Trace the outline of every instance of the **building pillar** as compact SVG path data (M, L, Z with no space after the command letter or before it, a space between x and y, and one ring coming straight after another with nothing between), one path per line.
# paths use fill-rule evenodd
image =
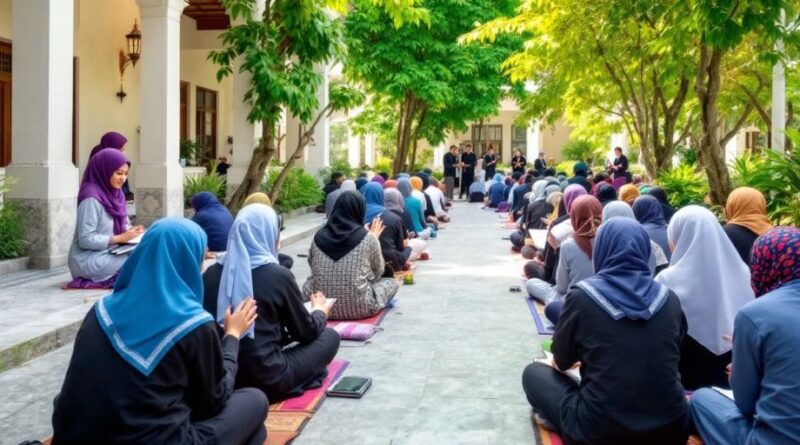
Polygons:
M539 122L534 122L527 128L525 154L526 158L531 162L537 158L540 151L543 150L542 136ZM513 158L513 151L511 156L505 161L509 163L512 156Z
M353 134L352 130L348 129L347 147L348 149L348 162L350 166L357 169L360 165L361 158L360 154L361 144L360 136Z
M142 37L140 105L140 164L136 166L137 186L136 192L137 224L149 224L164 216L183 216L183 170L179 163L179 98L180 76L180 16L187 3L183 0L137 0L141 16Z
M318 171L330 165L329 120L327 117L323 117L316 126L314 132L313 140L305 149L304 157L305 163L305 170L312 175L316 175ZM328 105L329 99L329 84L328 67L325 65L320 65L319 72L321 79L317 93L317 97L320 109L324 108ZM287 126L287 144L289 141L289 136L293 130ZM294 127L296 131L297 126L295 123ZM292 145L287 145L287 147L292 147Z
M252 158L253 152L259 144L262 131L262 124L248 122L248 116L252 106L244 100L245 95L250 87L251 75L247 72L240 72L241 57L233 64L232 83L232 132L233 140L232 149L233 153L230 160L231 166L228 170L226 179L227 185L226 193L228 197L232 196L243 181ZM266 0L257 0L253 14L259 15L264 8ZM240 17L233 25L240 25L243 21Z
M77 195L79 186L78 169L73 165L71 157L72 125L72 70L74 23L74 0L14 0L12 17L14 33L12 100L12 161L5 174L16 179L7 195L8 200L15 203L23 217L31 267L40 268L65 266L76 223Z
M436 169L443 168L443 157L447 149L446 144L443 142L439 144L434 148L433 161L433 168Z
M376 160L375 135L371 134L367 134L364 138L365 148L365 157L364 162L367 166L374 167Z

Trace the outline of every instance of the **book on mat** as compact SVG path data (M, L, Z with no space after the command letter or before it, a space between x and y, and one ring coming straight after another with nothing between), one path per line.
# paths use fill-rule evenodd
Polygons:
M337 298L326 298L326 307L330 308L337 300ZM313 309L310 301L304 303L305 308L306 308L309 313L313 311Z
M361 398L371 385L372 381L371 378L353 376L341 377L332 387L327 390L327 396L337 397L356 398Z
M144 231L143 233L139 235L125 243L117 245L117 246L111 249L111 253L117 255L127 254L128 253L135 249L135 248L141 241L144 235Z
M548 351L543 351L544 356L533 360L535 361L550 366L557 370L559 369L553 366L554 361L554 357L552 353ZM576 382L579 383L581 382L581 377L580 372L578 368L572 368L565 371L559 371L571 378Z
M546 229L529 229L529 234L533 242L534 247L543 251L546 245L547 231Z

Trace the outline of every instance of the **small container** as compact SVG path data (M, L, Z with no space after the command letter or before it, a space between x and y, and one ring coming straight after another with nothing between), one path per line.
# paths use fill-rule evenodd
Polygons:
M409 272L407 272L404 277L403 280L404 285L413 285L414 283L414 278L413 273Z

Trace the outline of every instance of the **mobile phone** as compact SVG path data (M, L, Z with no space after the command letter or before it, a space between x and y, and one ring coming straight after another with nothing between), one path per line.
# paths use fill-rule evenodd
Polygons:
M370 386L372 382L371 378L352 376L347 376L340 379L330 388L326 391L328 395L334 397L361 398Z
M512 292L518 293L521 292L521 286L511 286L510 288L509 286L509 291Z

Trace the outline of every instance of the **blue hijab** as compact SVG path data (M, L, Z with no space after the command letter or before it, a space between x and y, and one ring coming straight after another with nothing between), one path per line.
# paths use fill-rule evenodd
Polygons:
M593 263L595 274L577 284L590 298L616 320L626 317L634 320L641 319L648 320L662 308L669 294L669 288L654 282L648 262L651 254L650 242L647 234L638 222L627 218L612 218L601 225L595 238L593 253Z
M233 217L230 211L220 203L217 197L212 192L204 191L195 195L191 200L191 204L196 212L192 220L199 225L206 233L208 237L208 249L213 252L220 252L225 251L228 239L228 235L233 222Z
M397 188L404 197L405 209L410 215L413 224L412 231L419 233L423 231L426 225L425 223L422 204L418 199L412 196L413 188L408 178L400 177L397 181Z
M363 177L360 177L355 180L356 190L360 191L368 182L368 180L367 179Z
M157 221L148 229L141 242L123 265L113 291L95 304L94 309L100 326L119 355L145 376L149 376L172 347L196 328L214 319L203 308L204 289L200 270L206 246L206 235L198 225L184 218L166 218Z
M241 209L237 216L230 233L225 256L218 261L223 267L218 295L216 319L219 323L223 323L227 309L231 306L234 310L246 299L253 296L252 269L267 264L278 264L278 258L277 245L280 231L277 213L270 207L263 204L251 204ZM247 332L247 337L254 338L254 324Z
M671 259L671 250L669 247L668 235L667 231L668 227L665 217L663 208L660 202L655 197L648 195L643 195L635 199L632 207L634 215L646 231L651 239L661 247L668 259Z
M384 191L382 186L377 182L370 182L361 189L361 192L364 196L366 203L366 208L364 221L365 225L371 223L373 219L381 214L386 210L384 204Z

